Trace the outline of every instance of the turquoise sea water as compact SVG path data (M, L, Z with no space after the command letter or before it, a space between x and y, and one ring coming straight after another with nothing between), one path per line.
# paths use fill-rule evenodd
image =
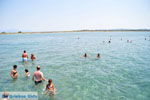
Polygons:
M88 32L86 33L72 33L38 34L32 34L0 35L0 91L7 91L11 92L24 91L29 92L33 91L37 91L39 95L39 100L150 100L150 36L150 32L91 32L93 33ZM43 94L43 90L47 82L45 82L35 87L34 82L30 79L36 69L37 64L41 66L41 70L44 74L47 79L52 78L58 93L54 97L50 97ZM21 55L24 49L29 54L33 53L37 56L37 60L33 62L30 60L28 64L21 63ZM19 76L17 80L12 80L9 74L11 69L14 64L18 65L18 69ZM30 78L25 78L24 73L24 68L27 68L31 74ZM86 52L89 57L85 59L81 56ZM98 53L102 54L100 59L96 59L96 54ZM132 43L127 43L127 40L132 40ZM111 43L107 43L110 38L111 36ZM144 40L146 36L147 40ZM102 42L105 41L105 43Z

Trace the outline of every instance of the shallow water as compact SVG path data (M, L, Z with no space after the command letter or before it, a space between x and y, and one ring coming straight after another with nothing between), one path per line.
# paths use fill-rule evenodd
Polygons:
M91 32L93 33L88 32L86 33L72 33L38 34L32 34L0 35L0 91L27 91L25 92L33 91L37 91L39 95L39 100L149 100L150 98L150 37L150 33L146 32ZM47 79L52 78L58 93L54 97L50 97L43 94L43 89L47 83L45 82L36 87L31 79L31 77L27 79L24 75L24 69L26 68L30 70L31 76L36 69L37 64L41 66L41 70L44 74ZM24 49L29 54L33 53L37 56L37 60L33 62L31 61L27 64L21 63L21 55ZM14 64L18 64L18 68L19 78L16 80L12 80L9 74L11 69ZM86 52L89 57L85 59L81 56ZM96 56L97 52L101 54L101 58L97 60ZM132 40L132 43L127 43L127 39ZM111 43L107 43L110 38L111 36ZM147 40L143 40L146 36ZM105 41L105 43L102 42Z

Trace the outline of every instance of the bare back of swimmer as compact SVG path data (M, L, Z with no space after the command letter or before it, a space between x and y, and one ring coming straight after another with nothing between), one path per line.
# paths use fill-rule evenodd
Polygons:
M37 71L35 71L33 75L32 80L34 80L36 85L39 83L42 83L42 80L45 80L46 82L46 80L43 75L43 74L40 70L40 66L37 66Z
M17 79L18 75L18 73L16 69L17 69L17 65L14 65L13 68L13 70L11 70L10 75L13 79Z
M24 49L24 51L22 55L22 61L27 61L28 57L28 55Z

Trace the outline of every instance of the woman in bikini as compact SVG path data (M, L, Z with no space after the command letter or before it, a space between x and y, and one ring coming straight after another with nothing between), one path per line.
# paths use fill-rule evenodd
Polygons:
M15 65L14 64L13 69L10 74L13 79L17 79L18 75L17 71L16 68L17 70L17 65Z
M31 54L31 59L33 62L36 58L34 54Z
M55 90L54 85L52 82L52 79L50 79L49 78L48 83L46 86L46 94L53 95L55 94Z

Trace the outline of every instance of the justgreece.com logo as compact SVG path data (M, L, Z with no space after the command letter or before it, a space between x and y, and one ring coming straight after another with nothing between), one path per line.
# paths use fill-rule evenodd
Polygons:
M38 93L36 92L0 92L0 100L38 100Z

